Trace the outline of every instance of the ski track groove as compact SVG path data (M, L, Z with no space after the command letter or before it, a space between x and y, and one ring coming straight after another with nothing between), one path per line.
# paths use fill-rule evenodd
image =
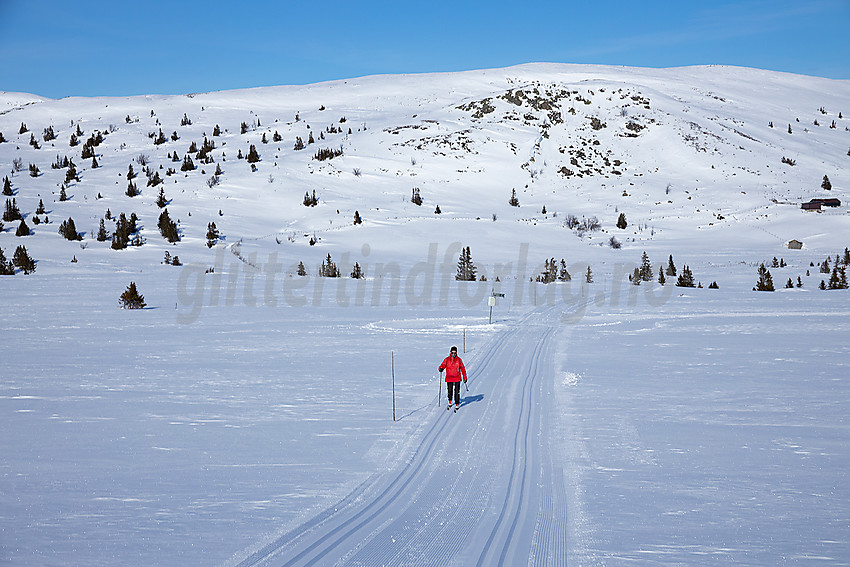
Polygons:
M513 540L513 536L523 512L525 503L526 481L530 459L526 458L530 450L529 441L532 419L531 396L537 372L538 363L544 346L553 330L548 329L541 340L536 344L529 369L523 383L523 391L519 415L514 436L514 446L512 466L507 488L500 513L487 541L479 557L477 566L491 565L488 558L490 548L499 536L501 525L508 513L509 508L514 508L511 522L505 535L501 539L498 565L504 565ZM519 493L514 497L514 480L519 468Z
M552 373L550 342L558 326L546 316L552 309L533 310L503 332L491 337L480 351L471 354L466 365L471 368L469 383L475 384L478 377L489 377L479 390L483 404L466 404L457 415L443 410L444 398L438 397L434 418L410 458L391 479L392 470L374 474L340 502L248 556L237 567L274 564L286 567L325 565L388 565L429 566L472 563L477 559L477 565L533 565L566 564L566 508L552 489L558 485L552 461L544 445L545 384ZM503 459L500 449L512 446L510 461ZM476 450L458 448L461 443Z

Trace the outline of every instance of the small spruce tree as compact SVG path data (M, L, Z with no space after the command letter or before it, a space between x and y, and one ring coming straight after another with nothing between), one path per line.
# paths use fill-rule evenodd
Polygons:
M694 278L689 266L685 265L682 270L682 273L678 276L676 286L681 287L695 287Z
M477 278L477 269L472 259L470 247L468 246L461 251L457 266L456 280L461 281L475 281Z
M647 253L644 251L642 255L642 260L641 265L639 269L639 273L640 279L647 282L653 280L653 272L651 264L648 257Z
M21 269L24 274L27 275L35 272L36 268L35 260L30 257L25 246L21 245L17 247L13 257L13 265Z
M616 224L617 228L622 229L626 229L627 225L627 223L626 218L624 213L620 213Z
M63 221L60 225L59 232L65 239L73 241L82 240L82 236L78 233L73 219L69 217L66 221Z
M24 219L22 219L16 231L16 236L21 237L30 235L31 231L29 227L26 223Z
M146 305L144 298L138 291L135 283L131 281L127 289L119 296L119 303L122 309L143 309Z
M109 234L105 227L105 221L101 217L98 231L95 239L99 242L104 242L110 238Z
M758 269L759 278L754 289L756 291L775 291L772 276L763 262Z
M163 237L167 240L172 243L176 242L180 240L179 232L176 224L170 217L166 207L160 215L158 222L158 227Z
M208 248L212 248L217 242L220 237L220 235L214 222L210 222L208 225L208 229L206 235Z
M8 261L2 248L0 248L0 275L14 275L15 271L14 265L12 261Z
M252 164L260 161L260 157L257 151L255 146L253 144L249 146L249 151L247 157L247 162Z
M668 266L666 271L666 275L669 276L676 276L677 274L677 270L673 261L672 254L669 257Z

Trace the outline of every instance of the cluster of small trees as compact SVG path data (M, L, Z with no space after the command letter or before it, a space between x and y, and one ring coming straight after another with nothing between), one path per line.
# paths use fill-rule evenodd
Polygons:
M163 263L167 265L177 266L181 266L182 264L177 255L172 256L167 249L164 254L164 258Z
M472 259L470 247L468 246L461 251L457 265L457 270L455 280L460 281L477 281L477 272L478 270Z
M314 207L318 205L319 201L315 191L313 189L312 196L306 191L303 201L303 205L309 207Z
M18 220L22 220L22 216L20 210L17 205L16 198L6 199L5 210L2 219L3 221L10 222Z
M0 275L14 275L17 267L26 275L33 273L36 269L36 262L29 254L25 246L19 245L16 249L11 262L6 259L4 251L0 247Z
M322 264L319 269L319 276L322 277L337 278L341 277L341 272L333 261L329 252L327 256Z
M174 243L180 240L179 232L176 224L170 217L167 208L159 215L158 227L162 236L170 243Z
M850 289L845 271L850 264L850 249L846 248L842 254L836 254L834 259L828 257L817 266L821 274L829 274L829 278L821 281L818 287L821 290L833 290ZM752 290L756 291L776 291L772 275L766 263L761 263L758 268L758 280ZM804 286L802 278L798 276L796 282L789 277L785 285L785 289L800 288ZM787 266L784 260L774 257L770 267L777 268L783 268ZM815 267L814 262L810 262L810 267ZM807 270L806 275L810 275L811 271Z
M112 236L111 248L115 250L121 250L126 248L131 244L134 246L141 246L143 243L137 224L138 218L135 213L131 213L129 221L124 213L121 213L116 221L116 228ZM98 230L97 241L106 241L109 237L102 220L101 223L101 230ZM108 210L106 219L111 219L111 214Z
M552 283L556 281L565 282L571 281L572 278L567 269L565 260L561 259L559 263L553 258L544 261L544 269L542 273L536 277L536 281L540 283Z
M642 257L640 267L635 267L633 274L629 277L634 285L638 285L642 282L648 282L653 280L653 270L647 254L644 250ZM665 284L660 281L665 274L662 269L659 274L660 275L659 283Z
M207 243L206 243L208 248L211 248L217 243L221 236L214 222L208 223L208 227L206 235Z
M758 269L758 280L753 290L756 291L775 291L775 289L771 273L766 267L764 263L761 263Z
M826 258L820 267L820 272L825 274L830 273L828 281L821 280L819 289L824 290L848 289L848 284L846 272L847 266L850 265L850 249L845 248L843 256L837 253L830 271L830 257Z
M145 308L146 304L143 296L139 293L135 283L131 282L126 290L119 296L119 305L124 309L140 309Z
M65 239L73 241L77 241L82 240L82 236L79 232L78 234L73 218L69 218L61 223L59 228L59 232Z
M564 226L571 230L575 230L580 236L587 232L592 232L601 230L602 226L597 217L593 216L587 218L583 217L580 221L575 215L569 214L564 222Z
M329 160L343 155L343 149L341 146L339 149L329 148L321 148L314 154L313 159L320 161Z
M680 273L674 263L672 255L670 254L666 268L662 265L658 270L657 282L662 285L666 285L668 278L676 278L676 287L702 287L701 283L696 282L692 271L688 265L684 265ZM643 282L647 282L652 281L654 272L647 253L644 251L641 258L640 266L635 268L633 273L628 277L633 285L639 285ZM715 281L708 288L716 289L719 287Z

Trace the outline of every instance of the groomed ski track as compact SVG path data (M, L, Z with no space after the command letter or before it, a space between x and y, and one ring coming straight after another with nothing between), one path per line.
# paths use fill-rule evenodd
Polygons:
M533 311L492 338L464 360L470 375L468 391L462 390L462 406L457 413L446 411L445 389L439 402L435 399L420 443L401 467L375 475L339 503L245 558L238 566L472 566L567 565L568 510L563 471L555 466L549 452L553 404L554 338L558 333L561 310L549 307Z

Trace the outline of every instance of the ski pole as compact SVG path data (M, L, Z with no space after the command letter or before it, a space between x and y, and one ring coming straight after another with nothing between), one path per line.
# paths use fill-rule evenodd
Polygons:
M469 392L469 390L468 385L466 380L464 380L464 384L466 388L466 391Z
M439 407L440 403L441 394L442 374L442 370L440 370L439 374L438 389L438 393L437 404Z

